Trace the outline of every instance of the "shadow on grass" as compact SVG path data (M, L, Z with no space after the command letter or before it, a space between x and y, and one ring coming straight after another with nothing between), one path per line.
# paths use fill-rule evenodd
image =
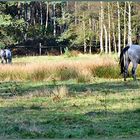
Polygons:
M0 83L0 97L5 97L3 98L10 97L11 97L15 95L17 96L21 96L27 94L31 91L31 92L33 91L45 89L50 89L52 90L57 87L62 86L66 86L69 90L70 93L73 93L78 94L83 93L90 90L91 92L96 93L108 93L106 94L113 93L123 93L128 92L135 91L140 89L140 80L134 81L130 81L124 82L120 80L121 81L111 81L107 80L104 82L86 83L79 83L69 82L65 81L60 83L58 82L55 84L51 83L49 84L45 82L40 83L30 82L21 83L13 82L4 82Z
M139 123L140 115L140 110L138 109L131 111L122 112L114 113L113 112L105 115L103 110L100 111L100 113L94 111L94 115L88 114L88 112L85 114L66 113L56 112L51 112L44 108L40 109L34 109L18 106L20 107L10 107L0 108L0 136L4 136L10 138L83 138L100 137L98 138L105 137L128 137L136 137L140 136L140 121Z

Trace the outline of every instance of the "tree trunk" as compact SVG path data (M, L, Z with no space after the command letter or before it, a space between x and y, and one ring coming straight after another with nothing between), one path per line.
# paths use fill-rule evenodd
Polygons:
M64 6L61 2L61 8L62 16L63 24L59 27L61 28L60 31L61 29L60 33L63 33L66 27L64 26L66 26L65 19L65 11Z
M125 48L126 44L126 3L125 1L124 14L124 40L123 44L125 45L123 45Z
M46 9L47 7L46 12L46 25L45 23L46 30L48 26L48 22L49 12L49 2L47 0L46 5Z
M100 14L100 52L102 53L104 51L103 48L103 4L101 0L100 5L101 5Z
M32 25L33 21L33 17L31 16L33 16L32 3L31 1L29 9L30 13L29 17L30 16L29 20L30 18L30 22Z
M89 39L89 54L91 54L91 50L92 42L92 36L90 36ZM93 19L89 18L89 22L90 32L92 32L92 20Z
M31 10L30 6L31 8L30 4L31 5L30 3L27 7L27 16L28 24L32 23L31 22L31 17L30 19L31 15Z
M111 43L110 30L111 27L110 22L110 3L108 1L108 43L109 47L108 45L109 49L109 53L111 53Z
M128 2L128 45L132 45L132 39L131 26L131 2Z
M120 29L120 9L119 2L117 2L118 12L118 56L120 56L121 48L121 42Z
M18 19L20 19L21 15L21 2L18 2L17 6L18 10Z
M43 23L43 19L42 6L42 2L40 2L40 24L42 27Z
M105 36L105 53L108 53L108 46L107 33L106 26L104 24L103 28L104 26Z
M56 12L55 14L56 5L57 4L53 3L53 34L55 38L56 34Z
M113 13L113 9L111 10L112 22L112 30L113 40L114 52L117 53L117 47L116 43L115 30L114 20Z
M31 16L32 24L35 25L36 24L35 17L36 12L35 11L35 2L33 2L31 6Z
M28 8L28 4L26 2L24 5L24 9L25 13L24 11L24 18L26 22L27 20L27 14L28 10L27 12Z
M86 43L86 35L85 24L84 17L85 19L84 11L83 14L83 22L82 20L83 24L83 28L84 38L84 53L86 53L87 44Z

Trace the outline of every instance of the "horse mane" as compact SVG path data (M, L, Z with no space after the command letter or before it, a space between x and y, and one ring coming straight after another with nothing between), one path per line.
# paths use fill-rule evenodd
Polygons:
M122 52L121 50L120 58L120 62L119 63L121 67L121 75L124 71L124 55L126 52L130 47L128 44L125 48L123 48Z

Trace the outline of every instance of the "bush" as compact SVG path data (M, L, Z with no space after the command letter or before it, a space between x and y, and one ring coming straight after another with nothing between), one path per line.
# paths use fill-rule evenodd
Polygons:
M73 49L73 51L69 51L67 46L64 50L65 53L64 54L65 56L70 57L77 57L78 55L78 51L74 51Z
M77 80L78 83L83 83L90 82L92 80L92 76L90 71L88 70L83 70L79 71L78 75L76 80Z
M75 79L76 78L78 74L76 70L75 69L75 68L63 66L64 67L59 68L57 71L57 76L61 79L59 80L64 80Z
M118 78L120 74L120 71L118 66L115 66L109 65L107 66L99 66L94 69L93 74L95 77L104 78Z

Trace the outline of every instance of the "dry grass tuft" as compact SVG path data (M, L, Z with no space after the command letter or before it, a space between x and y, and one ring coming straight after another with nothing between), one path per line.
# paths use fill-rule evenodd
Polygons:
M60 99L68 96L69 94L68 88L65 86L61 86L56 88L52 91L52 95L54 98L57 97Z

